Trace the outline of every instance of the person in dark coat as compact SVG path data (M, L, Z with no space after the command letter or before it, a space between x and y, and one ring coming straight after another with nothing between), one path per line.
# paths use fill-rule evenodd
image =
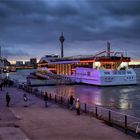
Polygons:
M6 96L6 106L9 107L9 105L11 98L9 94L8 93L7 91Z
M2 90L3 82L2 84L1 82L0 86L1 92Z
M47 92L45 92L44 99L45 103L45 107L49 106L47 104L48 100L48 96Z
M73 95L71 95L69 101L70 105L70 109L73 109L73 104L75 99L74 99Z

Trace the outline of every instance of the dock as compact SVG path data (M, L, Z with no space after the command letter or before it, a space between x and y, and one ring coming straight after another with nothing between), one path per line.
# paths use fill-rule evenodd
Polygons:
M33 86L44 86L59 85L72 85L76 83L76 82L66 79L53 79L49 78L51 79L40 79L42 80L38 79L29 79L27 82L28 85Z
M118 140L134 140L135 138L126 134L120 130L109 126L104 123L104 121L96 119L97 118L90 117L84 114L77 116L75 110L70 110L66 108L52 102L49 102L47 108L44 107L44 101L34 95L30 94L29 94L21 89L18 89L14 87L4 87L2 91L0 91L0 140L47 140L94 140L100 140L98 139L110 140L114 139ZM8 91L11 97L10 107L6 107L5 104L5 93ZM27 95L28 101L25 103L23 99L23 94L26 93ZM26 103L26 108L25 106Z

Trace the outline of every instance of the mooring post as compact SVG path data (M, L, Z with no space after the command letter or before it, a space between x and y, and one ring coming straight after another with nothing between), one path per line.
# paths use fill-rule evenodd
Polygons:
M98 110L96 105L95 109L95 113L97 119L98 117Z
M87 113L87 105L85 103L85 113Z
M57 103L57 98L55 94L55 103Z
M61 103L62 105L62 95L60 99Z
M127 115L125 115L125 133L127 133Z
M50 92L50 97L49 95L50 98L50 102L52 98L51 93Z
M111 120L111 110L109 110L109 115L108 113L109 117L108 115L109 118L108 119L110 127L112 125Z

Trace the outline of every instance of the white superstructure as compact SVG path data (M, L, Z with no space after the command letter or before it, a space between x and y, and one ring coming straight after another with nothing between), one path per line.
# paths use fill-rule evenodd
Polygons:
M102 70L91 68L83 68L77 67L75 72L72 76L74 79L75 77L76 82L79 83L84 83L88 84L104 86L119 85L127 85L136 84L137 82L136 78L136 74L133 69L121 70Z

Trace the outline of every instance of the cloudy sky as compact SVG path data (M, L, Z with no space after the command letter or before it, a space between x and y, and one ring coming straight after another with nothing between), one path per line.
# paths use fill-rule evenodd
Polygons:
M81 54L94 54L105 49L107 41L110 41L112 46L113 50L119 51L121 50L125 52L127 51L127 54L134 59L140 59L140 0L0 0L0 44L2 47L2 55L9 60L26 60L31 57L35 57L39 58L47 54L60 54L60 46L59 37L62 31L66 39L64 43L64 55L69 56Z

